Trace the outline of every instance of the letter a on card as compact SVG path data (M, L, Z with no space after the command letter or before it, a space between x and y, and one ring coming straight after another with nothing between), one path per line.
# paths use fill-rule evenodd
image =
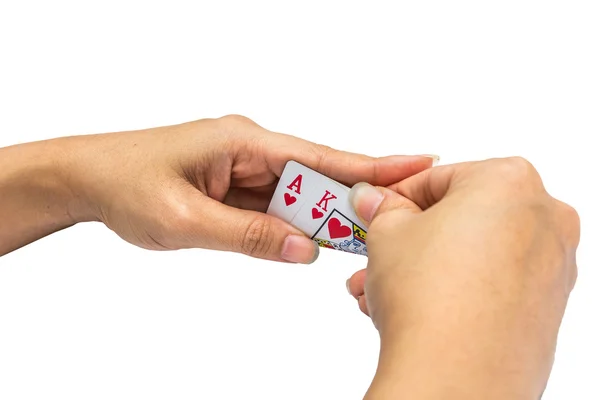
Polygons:
M270 203L267 213L289 222L291 221L307 200L307 195L311 190L311 186L319 175L318 173L294 161L289 161L285 167Z
M302 174L298 174L294 180L287 186L287 190L288 189L297 193L297 194L301 194L301 190L302 180L303 177Z

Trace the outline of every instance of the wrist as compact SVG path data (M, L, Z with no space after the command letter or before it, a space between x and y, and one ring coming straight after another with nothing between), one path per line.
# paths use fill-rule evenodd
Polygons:
M37 239L85 220L80 201L69 183L68 155L61 140L53 140L22 144L0 149L0 255L5 254Z
M497 351L502 345L495 345L496 349L490 350L487 343L480 346L473 342L457 340L444 332L435 329L428 332L414 332L414 336L382 335L380 355L377 371L364 400L410 399L419 400L472 400L489 399L538 400L541 393L537 380L526 377L528 373L504 364L504 351ZM514 349L503 349L510 353Z
M14 172L14 182L18 183L21 192L27 197L28 201L39 200L46 210L46 214L52 225L65 227L87 221L95 220L88 201L83 194L80 176L86 173L85 165L82 165L82 159L76 150L76 137L67 137L30 143L14 147L15 152L22 156L21 167Z
M55 152L55 167L54 172L63 192L64 206L73 224L82 222L99 221L94 206L93 198L89 195L90 191L87 184L91 168L88 157L85 153L85 145L89 139L87 136L75 136L56 139L49 141Z

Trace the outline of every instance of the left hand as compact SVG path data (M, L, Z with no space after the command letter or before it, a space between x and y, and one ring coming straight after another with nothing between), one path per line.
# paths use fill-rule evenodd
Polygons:
M75 221L100 220L125 240L146 249L163 250L190 248L203 248L238 252L264 259L309 264L318 256L318 247L300 231L284 221L264 213L287 161L294 160L323 174L350 186L360 181L386 186L431 167L433 158L421 156L395 156L376 158L336 150L291 136L268 131L245 117L228 116L217 119L206 119L174 126L138 131L66 138L68 182L78 201L69 214L77 217Z

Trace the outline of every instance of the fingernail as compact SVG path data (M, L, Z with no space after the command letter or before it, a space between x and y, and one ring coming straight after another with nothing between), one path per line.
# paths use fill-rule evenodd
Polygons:
M313 241L306 237L298 235L288 235L284 241L284 242L281 254L281 258L289 262L305 264L311 264L318 258L319 252L319 246Z
M346 288L349 294L351 295L350 286L350 279L347 279L346 282Z
M429 154L424 154L419 156L429 158L433 159L432 160L432 167L433 167L439 164L440 158L440 156L439 155Z
M349 199L358 217L362 219L365 223L370 223L375 213L379 207L384 197L382 193L370 184L362 182L353 186L349 194Z

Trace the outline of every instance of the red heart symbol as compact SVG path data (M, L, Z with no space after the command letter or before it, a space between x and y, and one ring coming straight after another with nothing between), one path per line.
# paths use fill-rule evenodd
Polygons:
M317 209L316 208L312 208L312 218L315 219L323 217L324 214Z
M337 238L346 237L350 235L352 231L350 227L341 224L341 222L336 218L331 218L328 223L328 227L330 236L333 239Z
M296 202L297 198L296 197L289 194L290 193L285 193L284 196L284 198L286 206L288 206Z

